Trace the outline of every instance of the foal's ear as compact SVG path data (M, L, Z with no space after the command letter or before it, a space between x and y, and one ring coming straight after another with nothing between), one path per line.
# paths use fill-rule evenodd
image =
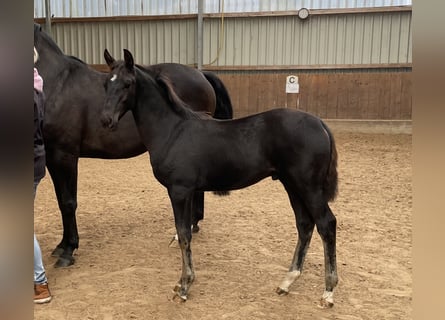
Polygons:
M126 49L123 49L124 53L124 56L125 64L128 70L132 70L134 67L134 62L133 57L130 51Z
M104 57L106 61L108 66L111 67L115 63L115 59L111 56L107 49L105 49L104 52Z

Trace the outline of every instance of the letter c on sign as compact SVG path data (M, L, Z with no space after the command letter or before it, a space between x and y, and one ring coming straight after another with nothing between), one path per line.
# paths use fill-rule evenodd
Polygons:
M295 77L290 77L289 79L289 83L295 83Z

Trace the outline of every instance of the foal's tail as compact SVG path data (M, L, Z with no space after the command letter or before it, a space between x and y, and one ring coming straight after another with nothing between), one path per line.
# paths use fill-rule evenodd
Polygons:
M323 189L323 191L327 201L331 201L335 199L338 191L338 180L337 165L337 161L338 157L336 147L335 140L330 130L325 123L321 121L323 128L327 132L330 142L331 153L330 154L330 161L328 171Z
M217 76L215 73L208 71L202 71L203 75L205 76L207 80L212 86L214 90L216 98L216 108L213 117L217 119L233 119L233 109L230 97L226 88L221 80Z

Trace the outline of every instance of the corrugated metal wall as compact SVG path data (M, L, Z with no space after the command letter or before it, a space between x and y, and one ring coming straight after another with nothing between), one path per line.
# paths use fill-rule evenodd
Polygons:
M388 64L412 63L412 46L411 11L403 12L331 15L317 15L303 21L294 16L282 16L235 18L224 18L224 31L221 30L221 19L204 19L204 35L203 62L205 66L217 58L214 67L246 66L277 66ZM118 57L125 47L133 52L139 63L148 64L167 62L175 62L192 65L196 63L196 19L159 20L65 23L54 24L52 28L53 38L65 53L76 56L90 64L103 64L103 51L106 47ZM223 48L217 53L221 44Z
M51 13L56 17L92 17L115 16L138 15L154 15L177 14L197 13L198 0L50 0ZM286 1L282 0L278 1L274 0L204 0L204 13L235 12L247 12L276 11L297 10L303 7L311 9L357 8L369 7L392 6L412 5L412 0L294 0ZM45 0L34 0L34 17L45 17Z
M196 49L195 44L196 20L192 19L183 20L161 20L138 22L95 22L55 24L52 28L53 38L65 53L79 58L90 64L104 64L103 52L106 47L116 58L123 57L122 49L126 48L130 50L139 64L152 64L166 62L175 62L183 64L194 64L196 60L195 55Z
M312 16L304 22L295 16L283 17L257 17L225 19L224 26L224 47L214 65L219 66L244 65L252 66L259 65L333 65L366 64L407 63L412 62L411 41L412 37L411 24L411 12L401 12L397 13L378 13ZM216 59L221 34L220 27L221 21L214 19L205 23L204 38L204 65Z

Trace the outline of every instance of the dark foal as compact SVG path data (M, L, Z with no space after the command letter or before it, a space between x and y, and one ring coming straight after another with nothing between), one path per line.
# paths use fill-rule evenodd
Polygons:
M182 257L182 275L175 289L178 297L185 301L195 275L192 260L191 242L192 234L190 229L192 216L195 206L194 196L197 191L227 191L247 187L269 176L281 182L287 192L295 215L298 239L293 259L288 272L277 290L278 294L287 294L290 286L300 275L315 225L324 244L325 266L325 290L321 299L321 307L331 307L333 303L333 291L338 282L336 262L336 220L327 203L335 198L337 191L337 154L333 136L321 119L307 113L288 109L277 109L234 120L203 119L199 114L188 109L173 90L171 80L163 76L154 77L134 64L132 55L128 50L124 50L125 61L116 61L108 55L106 59L111 69L106 86L106 100L102 117L103 125L116 130L119 119L131 110L143 142L150 154L150 160L155 177L167 190L172 204Z

